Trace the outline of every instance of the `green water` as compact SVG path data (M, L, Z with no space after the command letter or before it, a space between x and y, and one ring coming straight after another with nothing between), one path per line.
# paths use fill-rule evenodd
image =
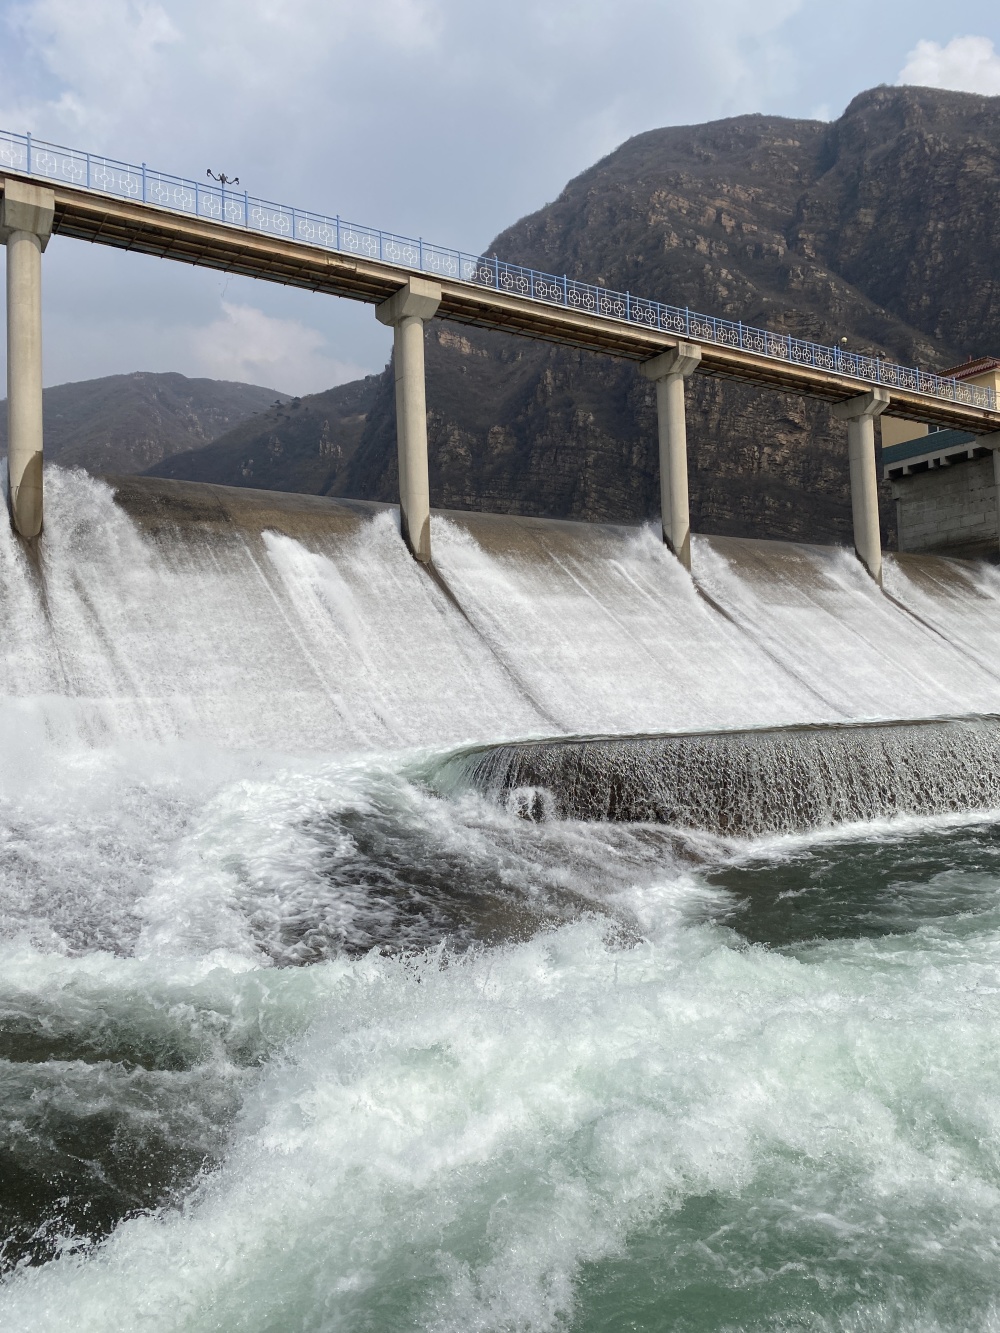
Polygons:
M392 773L346 779L336 773L233 785L208 804L185 834L183 876L198 892L164 898L164 920L183 943L145 951L92 949L79 914L62 951L13 938L0 945L0 1092L7 1126L0 1193L10 1270L0 1286L0 1328L12 1330L259 1330L594 1333L598 1330L773 1331L996 1330L1000 1282L1000 824L990 820L916 820L737 846L655 827L521 821L472 797L443 801ZM418 949L344 950L338 940L393 935L397 903ZM314 921L306 966L274 965ZM346 838L364 798L367 838ZM360 885L350 921L343 917L348 885ZM225 927L244 951L214 947ZM276 851L260 830L289 830Z
M617 1255L582 1267L573 1330L831 1330L994 1329L1000 1292L1000 1085L998 1078L995 999L1000 982L1000 824L986 820L978 824L918 825L782 840L738 854L703 880L725 894L696 915L733 930L744 945L780 954L823 973L840 972L844 983L821 998L814 1051L803 1050L801 1100L802 1132L795 1143L759 1143L755 1171L743 1186L675 1199L632 1232ZM919 976L909 1011L885 1004L886 984ZM882 1033L866 1031L868 1016L885 1023ZM830 1009L841 1014L840 1030L829 1026ZM950 1029L955 1045L941 1049Z
M813 838L776 840L761 850L735 856L732 863L706 877L708 883L731 894L731 901L712 915L752 943L778 948L811 941L877 937L910 932L937 922L944 929L960 929L958 919L969 917L969 929L985 929L990 913L997 909L997 886L1000 881L1000 826L988 820L980 824L927 827L916 822L897 831L890 825L845 836L830 832Z

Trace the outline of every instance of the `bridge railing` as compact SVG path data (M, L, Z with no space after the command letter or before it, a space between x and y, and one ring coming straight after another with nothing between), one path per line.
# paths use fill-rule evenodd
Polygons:
M248 230L477 285L538 302L620 322L664 331L693 341L728 346L787 363L831 372L869 383L906 390L990 410L998 408L995 390L862 354L727 320L562 276L549 274L491 257L472 254L266 200L214 183L204 183L41 141L29 136L0 130L0 163L18 172Z

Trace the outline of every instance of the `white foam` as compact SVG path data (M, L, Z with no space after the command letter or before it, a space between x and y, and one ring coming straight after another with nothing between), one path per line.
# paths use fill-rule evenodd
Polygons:
M409 559L388 516L340 543L152 538L137 529L98 481L50 469L41 580L0 524L0 829L0 1013L93 1052L59 1080L43 1069L51 1095L100 1109L99 1091L129 1083L116 1054L123 1044L184 1054L179 1098L210 1065L249 1089L224 1162L179 1206L123 1222L101 1248L20 1272L0 1289L3 1330L382 1328L554 1330L574 1318L582 1266L624 1254L630 1233L671 1223L686 1202L714 1197L759 1219L772 1204L795 1235L831 1237L839 1263L944 1272L969 1289L994 1260L1000 1217L1000 941L989 926L933 927L891 940L818 944L800 958L741 946L726 928L692 924L711 891L649 831L528 824L466 798L436 799L421 782L422 748L529 734L658 730L996 710L994 583L984 574L956 602L889 570L890 588L940 635L882 599L848 557L803 554L803 580L743 574L696 541L696 577L727 614L716 612L652 534L596 537L587 554L497 558L449 522L434 519L435 556L455 602ZM519 904L572 901L576 919L501 948L275 967L270 942L286 922L324 914L347 931L367 888L332 875L355 851L335 821L345 811L386 839L383 870L398 852L421 875L443 866L471 897L486 879ZM702 1281L742 1290L769 1278L750 1241L738 1255L713 1235L668 1253ZM908 1290L902 1304L862 1290L852 1311L815 1327L944 1327ZM587 908L614 909L619 931Z
M128 1329L413 1326L430 1329L547 1329L572 1312L579 1265L619 1252L629 1231L697 1196L738 1198L760 1186L806 1191L811 1222L860 1255L882 1229L904 1227L910 1253L935 1244L940 1226L962 1226L951 1242L958 1260L991 1243L1000 1217L991 1148L1000 1140L1000 1007L995 938L931 948L925 942L835 944L808 964L757 950L737 951L711 927L669 934L628 950L608 948L597 923L582 922L515 948L418 964L376 958L313 967L314 1021L250 1092L231 1154L183 1210L126 1221L99 1253L26 1271L0 1294L0 1312L6 1329Z

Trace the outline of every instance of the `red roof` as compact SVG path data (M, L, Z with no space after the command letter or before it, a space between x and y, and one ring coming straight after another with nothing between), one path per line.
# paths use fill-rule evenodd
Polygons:
M1000 370L1000 358L988 356L983 356L940 372L942 377L963 380L994 370Z

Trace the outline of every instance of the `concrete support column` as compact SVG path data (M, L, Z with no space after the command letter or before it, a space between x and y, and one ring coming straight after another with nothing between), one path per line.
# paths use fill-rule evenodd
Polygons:
M890 405L890 395L883 387L874 389L849 400L834 405L833 412L836 417L847 422L855 552L880 587L882 583L882 556L875 454L874 419Z
M685 381L696 369L701 359L701 349L697 344L679 343L676 347L644 363L641 368L643 375L655 382L657 402L662 532L664 541L687 570L691 569L690 526L685 401Z
M376 316L380 322L393 327L397 440L401 528L402 535L414 558L423 563L431 561L428 457L424 357L424 323L437 312L443 290L438 283L414 277L402 288L376 308Z
M54 192L16 180L6 179L0 209L0 240L6 243L7 314L8 482L8 505L12 523L22 538L37 538L42 528L42 473L43 451L41 288L41 256L50 235L54 213Z

